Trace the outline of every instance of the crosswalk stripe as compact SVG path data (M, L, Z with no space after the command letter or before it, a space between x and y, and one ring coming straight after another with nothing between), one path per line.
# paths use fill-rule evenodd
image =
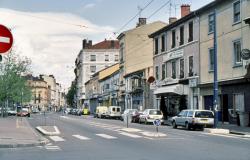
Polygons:
M123 132L119 132L119 134L133 138L141 138L142 136L137 135L129 133Z
M97 134L95 135L99 136L103 138L110 139L117 139L117 137L115 137L105 134Z
M81 140L90 140L90 138L84 136L78 135L72 135L72 136Z
M58 146L45 146L45 149L50 150L60 150L62 149Z
M49 136L50 139L56 142L65 141L62 137L56 136Z

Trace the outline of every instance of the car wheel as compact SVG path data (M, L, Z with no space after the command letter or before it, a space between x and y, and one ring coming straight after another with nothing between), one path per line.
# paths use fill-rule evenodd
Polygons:
M176 129L177 127L176 122L174 120L172 123L173 128Z
M185 128L188 130L190 130L190 126L188 122L185 123Z

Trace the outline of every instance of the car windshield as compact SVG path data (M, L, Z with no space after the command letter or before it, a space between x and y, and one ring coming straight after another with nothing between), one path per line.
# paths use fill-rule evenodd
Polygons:
M158 110L150 110L149 114L152 115L161 115L161 112Z
M214 118L214 116L212 112L208 111L196 111L195 113L195 117L198 118Z

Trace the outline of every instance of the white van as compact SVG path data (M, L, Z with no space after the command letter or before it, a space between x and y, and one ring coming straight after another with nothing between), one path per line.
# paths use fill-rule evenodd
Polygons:
M100 118L105 118L107 115L108 107L106 106L99 106L96 108L95 117Z
M107 117L107 118L111 118L120 119L121 117L121 107L119 106L111 106L108 108Z

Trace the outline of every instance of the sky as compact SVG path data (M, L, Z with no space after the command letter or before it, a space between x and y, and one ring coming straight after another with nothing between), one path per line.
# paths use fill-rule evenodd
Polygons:
M29 57L32 62L32 71L34 76L41 74L51 74L55 76L57 82L61 84L66 90L74 79L74 62L81 48L83 39L88 39L93 41L93 43L97 43L105 39L115 39L119 33L135 27L137 21L139 16L147 18L147 23L159 21L167 22L169 17L180 17L180 4L191 4L191 10L195 10L212 1L213 0L126 0L0 0L0 23L11 29L14 39L14 49L19 55ZM148 3L149 5L138 15L139 10L145 7Z

